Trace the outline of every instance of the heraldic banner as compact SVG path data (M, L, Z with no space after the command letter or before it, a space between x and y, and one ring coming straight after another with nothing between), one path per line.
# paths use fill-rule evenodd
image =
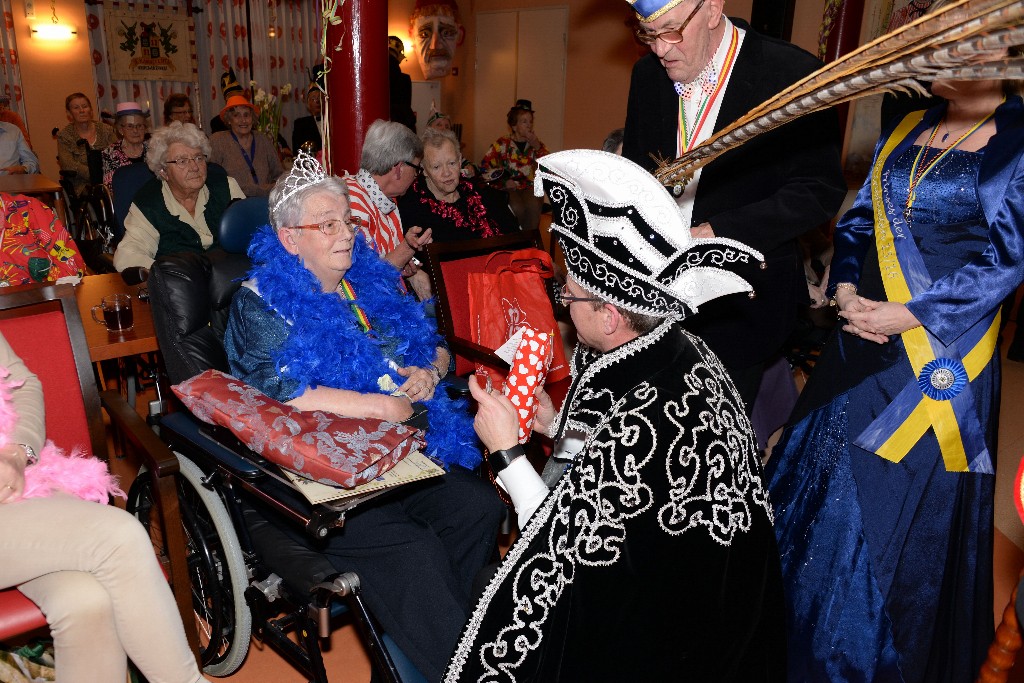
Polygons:
M190 36L190 17L169 12L139 12L124 8L115 9L108 6L104 10L108 60L111 80L193 81L194 77L194 44Z

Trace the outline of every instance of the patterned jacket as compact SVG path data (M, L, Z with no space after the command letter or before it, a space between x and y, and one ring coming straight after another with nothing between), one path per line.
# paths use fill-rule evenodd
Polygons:
M753 433L734 387L717 359L701 341L670 321L604 355L579 346L572 362L573 384L555 424L559 434L568 429L588 434L582 450L531 518L485 590L461 638L445 676L445 681L783 681L785 677L785 618L778 556Z
M507 174L500 179L501 184L510 179L514 181L518 190L528 188L533 181L534 175L537 165L537 159L548 154L548 149L541 142L539 149L528 146L521 152L516 142L509 136L504 136L497 139L487 151L481 163L481 170L498 169L503 169Z

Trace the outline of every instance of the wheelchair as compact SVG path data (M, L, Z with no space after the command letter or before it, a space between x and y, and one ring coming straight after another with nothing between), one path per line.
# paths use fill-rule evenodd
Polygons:
M177 456L181 467L177 485L192 587L192 599L201 646L201 664L207 674L224 677L237 670L246 657L251 635L273 647L315 683L328 683L319 642L330 634L332 622L345 616L355 622L371 660L376 680L417 682L426 680L391 639L380 632L360 596L359 576L354 573L339 573L322 554L295 540L283 527L314 540L345 524L345 506L311 505L270 463L248 449L227 430L198 422L183 408L162 417L158 427L161 437ZM217 250L201 254L177 254L159 259L151 269L149 283L154 320L169 380L175 384L210 368L229 370L222 341L232 297L250 264L243 254ZM251 198L231 205L222 222L222 244L244 249L255 227L266 222L266 198ZM149 478L140 476L129 491L128 509L149 529L156 545L162 537ZM223 233L242 216L242 236Z

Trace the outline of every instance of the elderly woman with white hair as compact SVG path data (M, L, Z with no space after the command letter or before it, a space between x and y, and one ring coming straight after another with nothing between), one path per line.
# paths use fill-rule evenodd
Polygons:
M125 221L125 234L114 255L114 265L119 272L131 267L148 269L156 258L165 254L184 252L203 252L216 245L215 229L219 224L224 211L233 200L246 197L237 182L226 175L222 169L208 170L207 162L211 149L206 136L193 124L175 122L154 132L149 142L146 163L156 176L144 185L136 194Z
M352 215L345 180L325 175L318 161L301 151L288 176L279 181L269 196L271 224L256 232L248 250L254 265L232 303L224 342L233 375L273 398L304 410L325 410L349 416L403 422L425 410L426 454L446 466L445 476L409 485L389 496L363 505L346 519L345 529L316 547L341 571L356 571L362 576L365 599L384 627L428 680L438 680L468 614L473 577L491 557L504 508L492 487L471 472L482 460L465 402L451 400L440 384L451 360L432 319L426 317L421 303L399 291L397 269L379 257L365 239L356 236L360 221Z

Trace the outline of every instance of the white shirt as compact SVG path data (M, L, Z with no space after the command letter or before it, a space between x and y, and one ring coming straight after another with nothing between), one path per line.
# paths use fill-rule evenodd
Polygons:
M712 59L719 77L725 79L718 97L710 103L705 122L691 142L691 147L697 146L712 136L731 75L732 69L723 74L734 29L737 33L737 41L736 55L741 50L746 31L735 26L724 14L722 20L725 28L719 45ZM676 200L685 223L691 225L694 200L703 168L697 170L682 194ZM695 88L693 93L683 101L688 126L696 126L698 122L698 114L701 100L705 93L699 88Z

